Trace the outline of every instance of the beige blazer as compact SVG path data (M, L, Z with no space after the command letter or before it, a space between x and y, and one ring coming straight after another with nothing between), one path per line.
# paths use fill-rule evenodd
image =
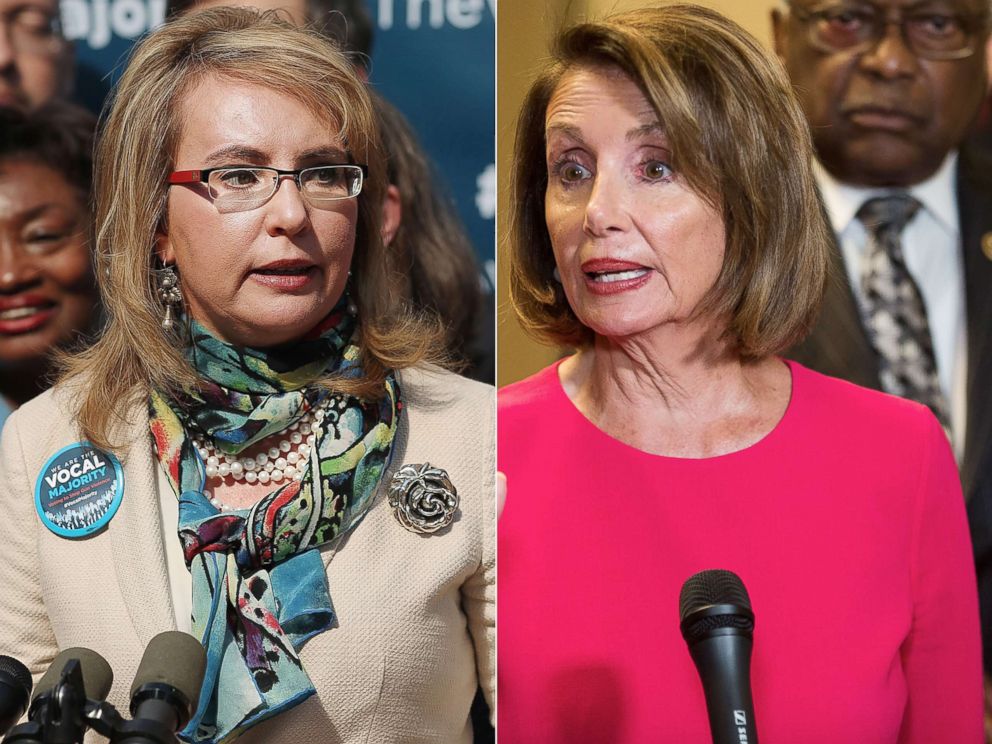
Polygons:
M413 744L471 742L469 708L478 683L493 706L495 619L494 423L495 399L493 388L431 368L402 371L399 378L406 406L399 425L392 464L383 483L403 464L428 462L447 471L461 498L460 513L448 530L430 536L404 530L391 512L383 485L365 519L338 543L322 549L338 625L305 643L300 655L318 693L294 709L254 727L240 742ZM126 714L129 689L146 643L157 633L176 628L166 567L165 540L178 540L175 525L160 524L158 464L152 451L144 405L129 411L127 446L122 453L125 486L122 504L106 529L86 539L72 540L56 536L42 524L34 509L34 487L43 464L59 449L82 439L73 423L72 395L62 390L46 392L10 415L0 442L0 504L6 540L0 571L0 652L22 660L38 679L61 649L76 646L91 648L108 659L116 678L108 700Z

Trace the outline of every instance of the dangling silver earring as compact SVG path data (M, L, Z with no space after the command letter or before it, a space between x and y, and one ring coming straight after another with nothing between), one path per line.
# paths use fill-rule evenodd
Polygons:
M562 282L561 276L557 265L553 270L553 278L557 283L561 284Z
M165 314L162 323L162 327L166 330L170 330L173 326L173 316L172 314L173 306L182 302L182 294L178 285L180 280L172 266L166 266L159 273L159 280L158 295L160 299L165 305Z

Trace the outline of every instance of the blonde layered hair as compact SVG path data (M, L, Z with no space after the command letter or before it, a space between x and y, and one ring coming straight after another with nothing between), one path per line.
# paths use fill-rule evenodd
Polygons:
M573 346L590 344L595 334L575 316L553 274L555 262L545 221L546 161L545 122L548 103L565 73L582 66L617 68L637 85L659 117L673 153L673 168L701 197L721 211L726 229L726 250L722 272L697 312L727 319L726 337L742 359L758 359L784 350L805 336L813 322L824 291L832 237L817 192L812 167L812 147L807 123L781 65L738 25L711 10L691 5L677 5L626 12L565 30L556 40L550 66L537 78L526 97L518 122L511 191L510 297L525 329L542 341Z
M319 383L333 390L375 399L384 394L383 382L390 368L405 368L425 359L438 361L439 329L427 320L414 315L388 288L397 284L380 236L380 214L387 180L374 111L364 84L357 78L349 61L326 39L282 20L275 14L237 8L215 8L185 16L166 24L137 46L105 115L95 162L95 263L108 320L104 335L88 351L63 361L65 385L78 384L78 419L82 432L96 445L117 449L113 434L128 409L154 388L173 393L196 388L201 379L183 355L185 328L169 333L161 327L165 309L157 294L155 243L157 229L166 221L167 181L183 129L181 113L184 98L204 76L212 75L269 88L299 100L310 111L336 128L355 162L366 163L370 172L360 195L350 293L358 309L358 333L365 376L355 379L329 378Z

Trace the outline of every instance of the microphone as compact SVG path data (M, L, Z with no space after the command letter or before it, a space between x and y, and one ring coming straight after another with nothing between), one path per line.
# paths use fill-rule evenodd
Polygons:
M113 740L122 744L148 744L152 742L175 742L174 734L188 723L196 709L206 666L205 650L198 640L189 634L178 631L166 631L154 637L149 643L142 658L132 686L130 710L133 720L122 727L122 737Z
M29 722L15 727L3 742L23 742L30 744L42 741L46 744L75 744L81 742L87 726L83 715L88 696L99 701L104 700L109 692L113 681L113 673L108 663L96 652L83 648L71 648L63 651L57 656L39 682L28 712Z
M33 711L36 706L46 703L52 691L60 681L63 671L70 661L77 660L81 669L82 681L86 696L96 700L104 701L111 688L113 680L113 672L107 661L99 654L91 650L79 647L67 649L58 654L38 683L31 707Z
M31 675L26 666L16 659L8 656L0 656L0 734L5 734L24 714L27 709L33 685Z
M683 585L680 595L680 628L701 679L705 696L713 744L758 744L750 680L750 664L753 640L754 616L744 584L736 574L725 570L706 570L691 576Z

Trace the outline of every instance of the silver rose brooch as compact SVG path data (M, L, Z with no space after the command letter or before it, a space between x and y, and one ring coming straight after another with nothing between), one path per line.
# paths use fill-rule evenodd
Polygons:
M393 476L389 490L389 502L398 521L409 531L420 533L433 533L451 524L459 505L459 498L456 489L445 470L433 467L429 463L404 465Z

